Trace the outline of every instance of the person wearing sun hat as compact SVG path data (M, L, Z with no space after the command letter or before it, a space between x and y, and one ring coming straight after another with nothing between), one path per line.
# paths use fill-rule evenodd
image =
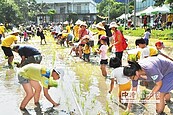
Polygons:
M74 41L77 42L79 41L79 31L80 25L82 22L82 21L78 19L76 22L74 27L73 27Z
M52 103L53 106L57 106L60 104L53 100L49 94L48 89L51 87L57 87L58 85L56 80L57 80L64 76L64 70L61 68L56 67L51 70L47 68L46 67L46 66L38 64L28 64L19 69L18 74L18 78L20 85L21 83L26 93L26 95L22 101L20 105L20 109L23 110L25 110L25 108L29 101L33 98L34 98L34 103L37 104L39 103L39 100L41 92L41 85L44 87L43 88L44 95L48 101ZM40 82L41 84L40 86Z
M96 34L98 35L98 43L97 44L99 47L100 48L101 43L100 42L100 38L102 35L106 36L106 32L104 27L102 23L100 21L96 26L96 27L98 31ZM109 45L109 42L106 43ZM108 39L108 41L109 41L109 40Z
M96 49L96 51L100 56L100 67L102 74L106 79L107 77L107 72L106 67L108 63L108 59L107 52L108 48L107 43L107 38L109 37L105 36L101 36L100 39L100 43L102 44L100 48L98 49Z
M83 43L83 38L85 35L89 35L89 29L88 31L86 22L82 22L80 25L79 34L79 58L83 59L82 58L82 48L84 47L85 43L84 41Z
M67 21L66 20L63 24L65 28L65 30L63 30L63 32L68 33L70 33L71 32L69 22Z
M165 53L163 50L164 47L165 49L164 43L160 41L157 41L155 44L156 48L158 51L158 56L160 56L160 55L172 61L173 61L173 59L167 55Z
M118 28L118 26L116 22L111 22L109 27L109 29L110 27L113 32L112 36L113 36L112 46L110 47L113 47L114 45L115 49L115 53L116 57L118 57L121 61L122 63L123 50L124 52L123 43L124 37L120 30L116 29Z
M19 30L15 29L17 30L13 30L13 31L9 33L9 35L2 40L2 42L1 47L4 52L5 56L9 57L8 58L8 62L9 68L13 68L12 64L14 57L11 47L11 46L13 43L13 41L16 45L17 43L18 38L17 37L19 33Z

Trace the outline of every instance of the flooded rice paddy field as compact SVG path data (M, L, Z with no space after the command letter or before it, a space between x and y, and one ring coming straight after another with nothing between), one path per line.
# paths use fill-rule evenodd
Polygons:
M50 88L49 92L55 101L60 103L60 106L53 108L51 104L47 101L42 94L40 99L41 107L36 107L33 103L32 99L27 106L27 111L20 111L19 108L20 103L24 96L25 95L22 86L18 83L17 76L17 72L18 68L14 66L14 69L9 69L5 67L7 65L7 61L4 57L2 50L0 50L0 87L1 91L0 100L0 115L123 115L124 110L122 105L119 105L117 102L118 98L116 97L118 88L116 85L111 96L108 93L110 81L105 79L101 74L100 68L97 60L99 57L91 56L92 63L88 63L81 60L77 57L72 57L74 56L68 55L71 49L58 46L52 38L47 38L48 44L46 45L40 45L40 39L36 37L26 43L22 42L21 44L29 44L33 46L38 48L42 53L43 57L41 64L45 65L50 68L52 68L56 66L64 68L65 73L64 77L59 80L58 88ZM144 106L140 104L135 104L130 115L155 115L155 104L148 104ZM19 55L15 53L14 61L20 61ZM166 107L166 114L170 115L169 111ZM172 48L168 51L172 54ZM140 88L141 90L146 89L141 86Z

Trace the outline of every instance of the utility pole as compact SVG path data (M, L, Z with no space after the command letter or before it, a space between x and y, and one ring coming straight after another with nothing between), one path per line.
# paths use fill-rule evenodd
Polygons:
M134 29L136 29L136 0L134 0Z

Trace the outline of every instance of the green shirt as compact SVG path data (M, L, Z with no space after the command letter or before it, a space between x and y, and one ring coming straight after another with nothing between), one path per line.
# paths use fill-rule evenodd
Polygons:
M57 83L55 80L54 81L52 76L51 78L52 74L51 76L51 71L46 68L45 66L38 64L30 64L26 65L20 69L18 74L27 79L31 80L40 81L43 86L43 87L48 88L48 86L52 86L57 87Z

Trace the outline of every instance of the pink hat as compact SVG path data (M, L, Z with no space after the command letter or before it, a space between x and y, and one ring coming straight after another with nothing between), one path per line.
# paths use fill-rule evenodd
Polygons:
M100 38L100 40L106 40L107 38L107 36L102 35Z

